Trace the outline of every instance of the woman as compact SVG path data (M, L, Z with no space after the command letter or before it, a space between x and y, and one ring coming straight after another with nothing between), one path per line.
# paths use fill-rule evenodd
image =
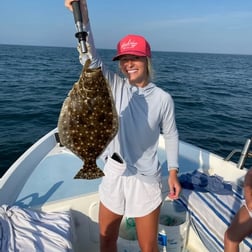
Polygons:
M244 199L243 205L237 213L232 221L230 226L225 233L224 240L224 247L225 245L224 251L227 252L238 252L239 250L239 245L242 240L248 236L252 234L252 166L245 176L244 185L244 195L245 201Z
M81 0L81 6L84 26L88 34L87 40L89 55L92 61L91 67L101 66L104 75L109 81L114 98L119 119L119 132L103 153L105 162L104 171L105 175L99 188L100 203L99 214L100 242L100 250L110 252L117 251L116 243L119 233L119 228L123 215L135 218L139 246L143 252L158 252L157 238L160 208L162 200L161 185L161 169L157 155L158 140L161 131L165 140L169 171L168 183L170 190L169 196L173 199L177 199L181 190L180 184L177 177L178 167L178 134L175 121L174 104L170 95L151 82L151 50L148 42L140 35L128 35L120 40L117 47L117 53L113 60L118 61L120 69L125 77L121 77L117 74L108 71L97 54L92 38L88 17L88 13L85 0ZM65 6L72 10L71 4L72 0L65 0ZM80 53L80 62L84 63L86 56Z

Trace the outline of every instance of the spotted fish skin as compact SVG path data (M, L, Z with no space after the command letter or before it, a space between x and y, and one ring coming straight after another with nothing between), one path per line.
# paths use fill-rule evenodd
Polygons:
M88 60L83 68L82 72L79 79L70 91L62 106L58 121L58 131L61 144L62 144L84 161L83 166L74 178L95 179L103 176L105 174L96 166L96 160L101 154L117 133L118 129L118 119L110 87L101 70L101 68L96 68L92 69L88 68L90 64L90 60Z

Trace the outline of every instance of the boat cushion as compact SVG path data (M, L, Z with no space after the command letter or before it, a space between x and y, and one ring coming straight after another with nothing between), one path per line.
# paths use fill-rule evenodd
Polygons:
M34 210L17 206L2 205L0 208L0 251L17 252L36 252L49 251L58 252L73 251L72 246L72 220L70 211L58 212L43 212L38 210Z
M234 216L241 206L243 198L243 192L242 188L231 183L227 186L228 182L223 181L219 176L208 176L198 172L184 174L181 179L183 190L180 199L190 212L191 223L194 229L201 239L208 250L212 252L223 252L224 248L224 234ZM240 252L251 252L252 244L252 235L243 240L240 246ZM187 183L183 183L186 181L184 175L187 179Z

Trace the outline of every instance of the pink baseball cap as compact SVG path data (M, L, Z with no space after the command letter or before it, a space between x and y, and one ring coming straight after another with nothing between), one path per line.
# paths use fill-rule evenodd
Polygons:
M131 34L126 36L119 41L117 45L117 53L115 57L114 56L113 61L118 60L120 56L129 54L131 55L142 56L146 56L151 57L151 51L149 43L146 41L144 37L137 35L133 35Z

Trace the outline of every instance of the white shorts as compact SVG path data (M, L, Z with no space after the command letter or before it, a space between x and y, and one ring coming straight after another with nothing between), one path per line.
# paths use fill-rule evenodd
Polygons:
M104 174L105 174L99 187L99 193L100 199L104 206L113 212L119 215L124 215L128 217L141 217L146 215L150 213L154 210L161 204L162 200L162 196L161 183L159 178L146 176L138 174L131 174L127 171L125 162L122 164L109 157L104 167Z

